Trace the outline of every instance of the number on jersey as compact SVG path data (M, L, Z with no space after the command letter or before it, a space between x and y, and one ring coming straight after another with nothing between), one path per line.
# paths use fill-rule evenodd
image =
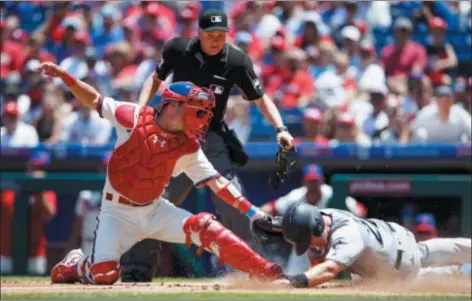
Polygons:
M356 221L360 223L367 228L368 232L372 234L379 243L383 246L383 242L381 234L376 223L373 221L367 219L363 219L357 218Z

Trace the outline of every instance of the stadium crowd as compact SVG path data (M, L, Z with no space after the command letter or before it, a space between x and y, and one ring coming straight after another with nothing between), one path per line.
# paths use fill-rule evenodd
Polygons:
M111 126L94 112L79 106L58 82L43 78L32 71L41 62L54 61L72 74L96 86L102 93L124 101L136 102L142 84L159 62L164 43L175 35L196 36L199 10L209 6L222 6L232 21L227 40L250 54L266 90L288 118L287 122L298 139L323 144L344 142L371 143L410 142L435 143L469 143L471 139L471 5L468 1L403 2L397 1L345 2L315 1L161 1L109 1L105 2L83 1L24 1L20 2L6 1L1 8L1 83L2 120L1 147L34 146L41 142L50 143L61 141L100 145L113 141L114 135ZM272 130L235 90L226 118L245 144L248 140L271 138Z

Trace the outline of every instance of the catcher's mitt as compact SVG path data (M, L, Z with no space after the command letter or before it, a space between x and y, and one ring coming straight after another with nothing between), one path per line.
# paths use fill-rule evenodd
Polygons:
M282 233L282 217L280 216L273 217L268 215L263 219L257 220L253 222L252 229L252 233L256 241L262 244L270 244L282 241L284 240Z
M281 144L278 151L276 155L276 169L274 173L269 177L269 186L275 191L280 185L284 183L288 175L293 172L296 168L297 164L297 153L295 147L287 150Z

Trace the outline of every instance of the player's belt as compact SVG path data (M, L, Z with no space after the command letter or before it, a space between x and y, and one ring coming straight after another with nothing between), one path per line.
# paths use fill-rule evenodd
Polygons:
M118 203L134 207L142 207L147 206L153 203L153 201L143 204L139 204L131 201L127 199L122 196L118 195L114 195L113 193L108 193L108 191L105 195L105 199L109 201L113 201L117 196L118 198Z

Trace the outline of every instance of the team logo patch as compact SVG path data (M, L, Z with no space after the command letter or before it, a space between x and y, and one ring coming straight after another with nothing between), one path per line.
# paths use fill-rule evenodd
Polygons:
M224 90L224 87L217 85L210 85L210 90L212 90L214 94L218 94L219 95L223 94Z
M222 22L222 20L221 16L211 16L210 20L211 20L212 23L218 23Z
M256 79L252 81L254 82L252 82L255 89L257 90L261 90L261 85L258 79L256 78Z

